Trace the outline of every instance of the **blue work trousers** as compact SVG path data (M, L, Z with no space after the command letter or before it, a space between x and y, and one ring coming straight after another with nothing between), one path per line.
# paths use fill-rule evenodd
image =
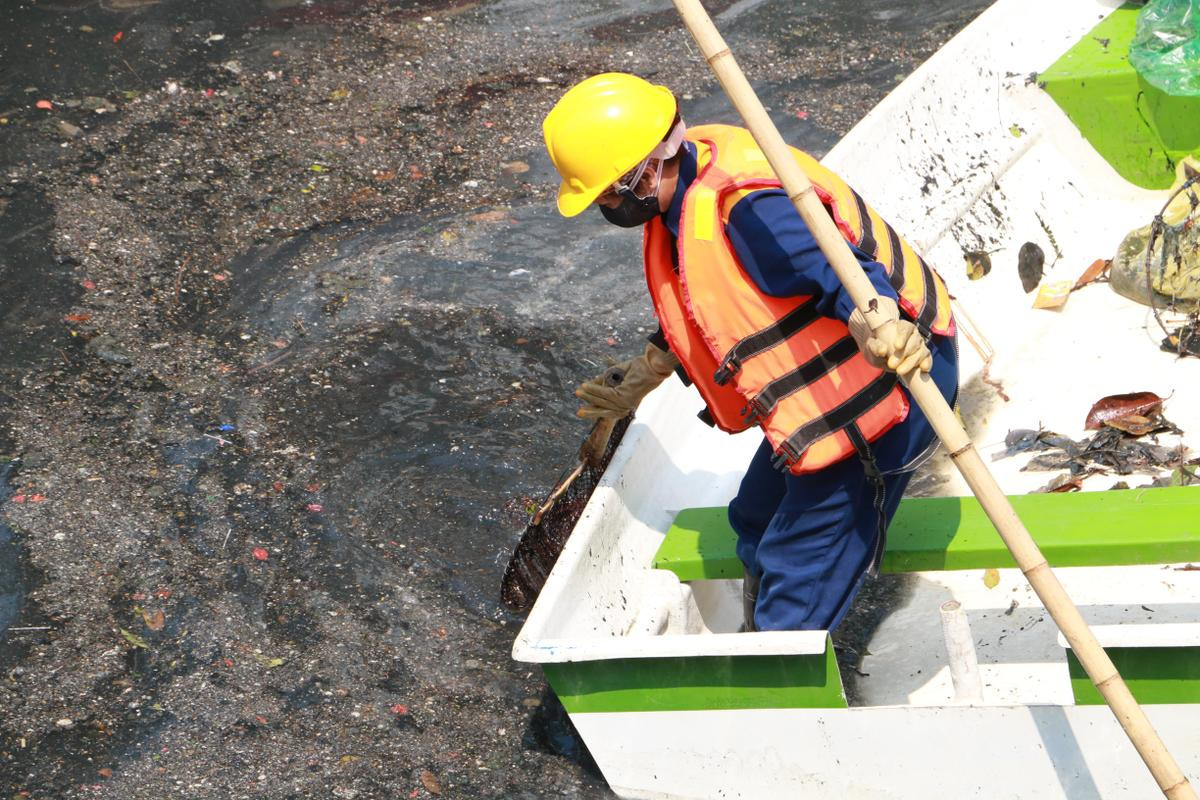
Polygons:
M729 519L738 536L737 553L750 573L761 577L754 618L757 630L832 630L840 623L876 557L886 527L894 515L915 468L936 448L936 435L912 397L908 417L867 447L866 460L856 455L813 473L797 475L773 468L771 446L764 440L751 462L729 510ZM956 343L952 337L934 336L929 344L934 360L931 376L947 401L953 405L957 394L958 372Z

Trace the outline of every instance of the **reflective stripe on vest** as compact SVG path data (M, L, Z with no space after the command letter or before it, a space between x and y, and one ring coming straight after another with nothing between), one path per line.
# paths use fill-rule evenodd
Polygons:
M705 126L691 129L687 138L698 144L700 171L684 197L676 273L672 256L670 235L658 218L646 225L645 252L648 283L665 335L706 402L714 423L726 431L738 431L756 423L762 425L782 464L797 474L820 469L856 452L845 430L854 423L868 441L873 441L906 416L909 406L893 375L874 369L859 354L843 323L818 316L810 297L775 298L761 292L740 266L723 232L732 207L747 193L780 185L747 131L726 126ZM901 306L927 330L949 334L954 328L944 284L907 244L838 177L801 152L793 151L844 238L881 263L901 295Z

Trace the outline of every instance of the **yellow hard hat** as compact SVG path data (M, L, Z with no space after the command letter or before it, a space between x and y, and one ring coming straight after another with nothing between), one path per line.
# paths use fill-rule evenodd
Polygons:
M623 175L650 155L670 130L677 113L677 103L670 90L626 73L604 73L584 80L567 91L546 117L543 124L544 139L551 159L562 178L557 200L558 209L566 218L577 215Z

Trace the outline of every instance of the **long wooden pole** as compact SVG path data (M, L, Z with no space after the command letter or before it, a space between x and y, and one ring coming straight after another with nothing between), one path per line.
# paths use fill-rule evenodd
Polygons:
M1149 769L1164 795L1171 800L1196 800L1196 794L1114 666L1062 586L929 375L918 371L902 378L1025 575ZM878 295L822 204L736 62L727 44L698 0L672 0L708 62L849 294L875 331L884 321L876 311Z

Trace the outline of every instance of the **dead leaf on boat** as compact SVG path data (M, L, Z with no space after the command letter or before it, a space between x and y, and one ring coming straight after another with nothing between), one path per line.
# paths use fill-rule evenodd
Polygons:
M1103 427L1106 422L1134 415L1149 417L1157 413L1161 413L1162 405L1165 399L1152 392L1139 392L1106 396L1095 402L1089 411L1085 421L1085 430L1097 430Z
M1180 466L1173 471L1169 479L1168 486L1183 486L1195 484L1200 484L1200 476L1196 467Z
M1065 473L1054 478L1044 487L1038 489L1033 493L1061 493L1081 491L1084 478L1090 473L1075 475L1069 473Z
M1075 445L1074 441L1053 431L1025 429L1015 429L1009 431L1005 439L1006 451L993 455L992 460L996 460L1025 452L1053 449L1068 449Z
M1106 274L1111 264L1111 259L1097 259L1082 273L1073 286L1072 291L1079 289L1089 284L1098 280Z
M988 253L984 251L966 251L964 255L967 277L971 280L978 280L990 273L992 266L990 257Z
M997 568L990 568L985 570L983 578L983 582L988 589L995 588L999 582L999 574Z
M1022 245L1018 254L1018 274L1021 280L1023 288L1026 294L1034 290L1040 282L1043 275L1043 268L1045 261L1045 255L1041 247L1032 242L1027 242Z
M1134 436L1141 436L1161 430L1166 430L1172 427L1159 413L1149 417L1137 414L1132 414L1127 416L1114 419L1105 420L1104 425Z
M1039 452L1022 467L1022 471L1053 471L1067 469L1073 475L1086 477L1091 474L1113 472L1124 475L1139 471L1155 471L1178 466L1187 451L1177 447L1169 447L1142 441L1110 425L1105 425L1101 430L1087 438L1077 441L1050 431L1021 429L1010 431L1006 438L1006 450L993 456L993 460L1030 452ZM1166 430L1179 431L1169 422L1162 420Z

